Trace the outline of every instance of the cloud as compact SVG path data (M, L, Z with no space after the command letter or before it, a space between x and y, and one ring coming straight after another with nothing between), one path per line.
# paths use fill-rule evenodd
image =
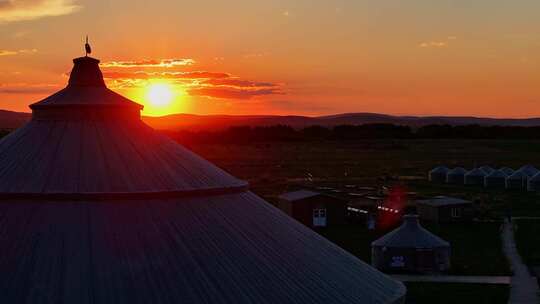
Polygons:
M0 56L8 56L20 54L32 54L37 52L37 49L23 49L19 50L0 50Z
M241 89L237 88L217 87L201 87L197 88L188 89L187 92L192 96L199 96L215 98L222 99L237 99L246 100L261 96L279 94L284 94L278 90L273 88L259 89Z
M182 72L146 72L142 71L132 72L110 71L103 72L104 78L109 79L152 79L156 78L167 79L212 79L227 78L231 76L227 73L215 72L202 71Z
M443 41L432 41L430 42L424 42L419 44L419 47L424 48L443 48L448 46L448 43Z
M162 67L169 68L177 66L186 66L191 65L196 62L192 59L180 58L182 59L172 59L150 60L128 61L113 61L102 63L101 62L100 66L106 68L122 68L143 67Z
M37 19L45 17L58 16L70 14L83 8L72 0L0 0L0 23L4 23Z
M252 87L250 88L261 87L275 87L278 85L277 84L266 82L260 82L238 79L240 78L214 78L203 82L203 84L207 84L215 86L222 86L241 87L245 88Z
M17 83L7 84L0 85L0 93L7 94L45 94L50 93L57 89L59 85L51 84L39 84Z

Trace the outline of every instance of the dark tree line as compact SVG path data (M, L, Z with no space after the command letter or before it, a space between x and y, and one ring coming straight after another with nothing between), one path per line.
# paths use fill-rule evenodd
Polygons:
M222 131L200 131L196 132L190 131L165 131L168 135L181 142L245 143L254 142L289 142L293 141L350 140L375 139L540 139L540 127L492 126L468 125L461 126L441 125L428 125L413 129L408 126L402 126L390 124L366 124L364 125L341 125L333 127L311 126L300 129L295 129L289 126L282 125L253 127L246 126L232 127Z

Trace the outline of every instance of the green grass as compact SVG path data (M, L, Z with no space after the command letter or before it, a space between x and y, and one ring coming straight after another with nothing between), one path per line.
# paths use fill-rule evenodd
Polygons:
M423 224L423 226L440 237L450 242L452 247L451 262L451 268L448 274L461 275L509 275L511 274L507 261L502 252L498 223L458 223L441 225L433 224ZM329 227L319 233L367 263L371 263L371 242L383 235L392 229L373 231L368 231L363 225L353 224L349 224L339 226Z
M418 283L406 283L407 289L407 293L406 304L431 304L435 303L442 304L451 304L460 303L465 304L469 303L480 304L507 304L509 296L509 287L505 285L473 284L443 283Z
M522 257L527 264L531 266L540 266L540 220L528 220L524 219L520 220L514 220L515 238L519 252Z

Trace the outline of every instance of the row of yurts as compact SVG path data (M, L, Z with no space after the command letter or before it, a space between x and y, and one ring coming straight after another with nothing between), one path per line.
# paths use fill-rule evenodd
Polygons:
M487 166L478 167L468 171L462 167L458 167L451 169L445 166L438 166L432 169L428 175L430 181L442 183L466 185L476 185L488 187L488 188L511 189L534 191L540 191L540 170L531 165L524 165L516 171L508 167L504 167L497 169Z

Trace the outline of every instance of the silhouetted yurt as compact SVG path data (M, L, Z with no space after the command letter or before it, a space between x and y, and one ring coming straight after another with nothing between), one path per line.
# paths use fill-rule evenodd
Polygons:
M450 266L450 244L427 230L420 225L417 215L405 215L403 223L401 226L378 239L372 243L372 265L381 270L388 272L402 272L423 273L440 272L448 270Z
M540 172L534 176L527 180L527 190L530 191L540 191Z
M486 165L479 168L487 175L491 174L491 173L496 170L495 169L489 166Z
M474 168L465 174L464 179L464 183L467 185L484 185L484 180L486 175L484 171L478 168Z
M508 176L501 170L496 170L489 174L485 177L485 184L484 182L485 187L490 188L504 189L506 186L506 180Z
M503 167L498 170L500 170L506 174L508 176L512 175L514 172L514 170L508 167Z
M540 172L537 168L532 165L528 164L523 166L519 169L519 171L523 171L525 173L530 177L536 176L535 175L539 172Z
M248 190L248 184L234 177L147 126L139 119L142 106L106 88L97 59L83 57L75 59L67 87L31 106L33 114L30 122L0 141L0 303L331 303L402 303L405 292L404 286L346 252L272 206Z
M464 177L467 172L465 168L457 167L450 170L447 175L447 183L451 184L462 185L464 184Z
M449 170L447 167L443 166L437 166L429 172L428 177L429 177L429 181L437 183L444 183L446 180L447 174Z
M526 189L529 177L524 171L518 170L506 178L506 188L508 189L521 190Z

